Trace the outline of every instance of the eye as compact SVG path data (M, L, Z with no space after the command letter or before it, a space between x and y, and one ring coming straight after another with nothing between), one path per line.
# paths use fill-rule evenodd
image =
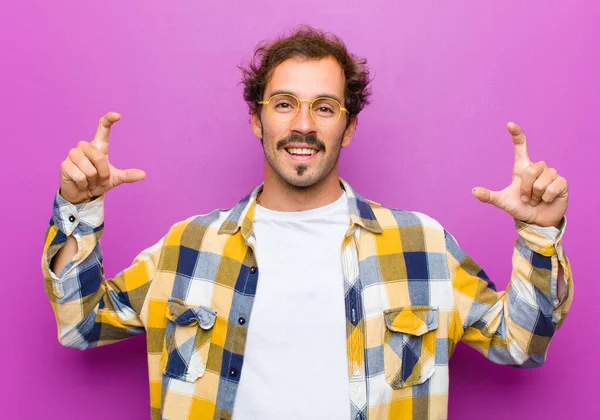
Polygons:
M320 106L314 111L316 111L320 113L333 113L333 110L328 106L322 105Z
M291 114L296 112L297 106L297 102L294 97L287 95L279 95L281 96L276 96L271 99L270 105L271 109L274 113L283 114Z
M322 118L334 118L339 115L340 110L340 106L334 101L330 99L326 98L318 98L313 104L313 114Z

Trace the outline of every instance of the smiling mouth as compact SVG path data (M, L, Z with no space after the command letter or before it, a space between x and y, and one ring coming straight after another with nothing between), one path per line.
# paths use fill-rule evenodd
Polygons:
M294 156L310 156L314 155L319 152L318 151L318 150L307 148L285 148L286 152L291 155Z

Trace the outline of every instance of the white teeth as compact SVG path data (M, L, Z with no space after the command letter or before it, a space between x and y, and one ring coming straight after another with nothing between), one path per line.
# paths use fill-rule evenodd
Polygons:
M313 149L303 148L288 148L286 149L290 154L297 155L314 155L317 151Z

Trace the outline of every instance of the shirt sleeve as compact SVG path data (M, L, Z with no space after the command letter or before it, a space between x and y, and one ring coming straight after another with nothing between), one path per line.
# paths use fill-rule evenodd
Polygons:
M537 367L544 363L551 338L564 321L573 298L573 286L570 266L562 247L562 239L566 226L566 219L562 220L561 229L531 225L520 221L515 221L518 234L513 254L511 280L506 291L499 292L482 269L459 247L452 235L445 231L447 254L454 295L454 310L450 335L453 346L461 340L498 364L526 367ZM558 281L565 282L565 294L558 296Z
M140 253L134 260L132 265L110 279L105 278L102 263L102 254L99 240L103 231L104 197L99 197L89 203L74 205L67 201L57 193L55 198L52 217L46 235L42 263L45 287L56 317L59 341L65 346L83 349L111 343L145 332L144 326L140 318L140 313L150 286L155 274L164 238L156 244ZM52 273L50 261L65 244L70 235L77 240L77 253L69 263L58 273Z

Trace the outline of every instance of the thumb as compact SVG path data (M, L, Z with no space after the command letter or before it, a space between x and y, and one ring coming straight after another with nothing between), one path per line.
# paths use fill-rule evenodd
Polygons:
M482 202L491 204L497 207L500 207L500 192L494 191L481 187L477 187L472 190L473 197L474 195L478 200Z
M117 169L115 173L115 181L114 185L116 186L120 185L124 183L134 183L146 179L146 174L143 170L139 169L129 169L123 170Z

